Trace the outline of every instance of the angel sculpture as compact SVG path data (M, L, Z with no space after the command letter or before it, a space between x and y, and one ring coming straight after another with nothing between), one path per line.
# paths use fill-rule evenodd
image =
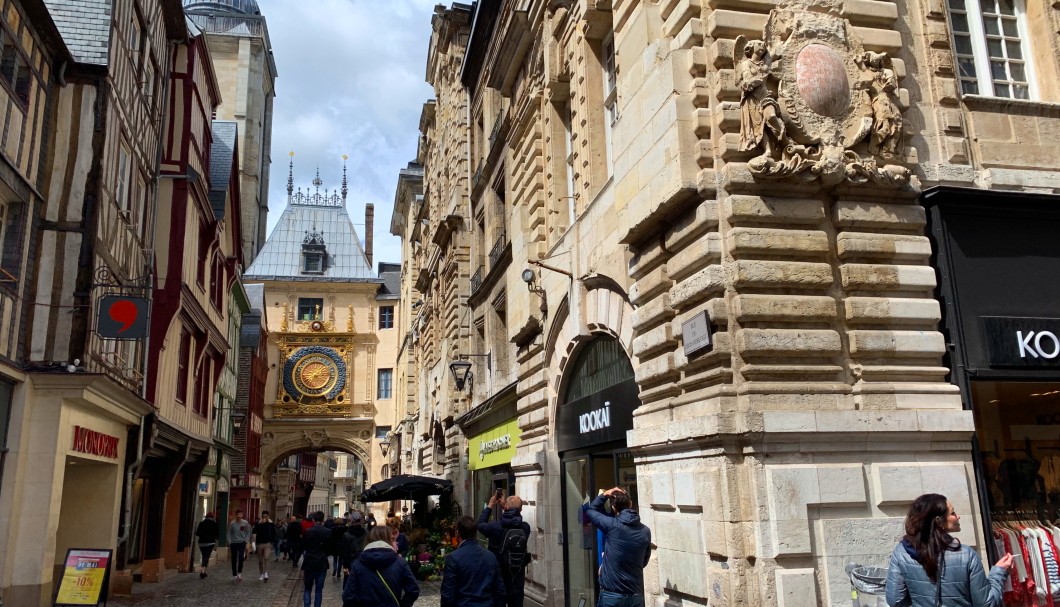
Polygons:
M886 53L864 52L857 62L862 71L862 76L858 86L868 93L871 99L871 114L873 122L869 144L869 152L886 160L891 160L897 158L902 132L903 121L897 98L898 84L890 57Z
M734 63L736 67L736 83L741 91L741 130L740 151L751 151L761 146L763 150L762 157L772 159L777 149L785 137L785 127L780 111L779 105L766 81L771 77L771 60L764 41L759 40L748 42L743 36L739 36L734 47Z

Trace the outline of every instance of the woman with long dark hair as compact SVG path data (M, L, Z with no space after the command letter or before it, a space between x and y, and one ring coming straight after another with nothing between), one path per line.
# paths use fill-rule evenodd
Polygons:
M960 532L960 517L946 497L938 494L925 494L914 500L905 520L905 536L891 554L886 586L886 599L891 607L998 607L1002 605L1002 589L1012 563L1012 554L1005 554L986 575L979 554L971 547L963 545L950 534Z

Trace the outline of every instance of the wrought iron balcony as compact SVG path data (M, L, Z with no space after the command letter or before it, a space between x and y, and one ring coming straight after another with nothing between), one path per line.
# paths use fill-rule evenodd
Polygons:
M476 272L472 276L470 280L470 292L474 293L478 291L482 284L485 272L485 267L480 265Z
M506 246L508 243L506 232L501 231L489 254L489 261L491 270L497 265L498 261L502 255Z

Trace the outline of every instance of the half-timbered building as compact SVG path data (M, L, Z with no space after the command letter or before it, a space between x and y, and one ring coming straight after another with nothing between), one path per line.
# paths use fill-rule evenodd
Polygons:
M3 156L28 184L4 199L4 273L21 299L21 326L10 334L8 316L3 316L4 337L17 335L18 345L4 353L20 356L26 379L16 390L10 422L2 499L0 577L4 601L13 605L49 605L68 547L116 549L120 557L136 540L121 505L128 500L126 472L140 463L140 447L150 442L139 430L152 409L145 399L146 324L151 277L155 172L163 123L165 75L170 40L187 38L187 30L178 0L47 0L39 2L20 1L3 3L3 54L0 58ZM68 51L47 56L41 32L51 28ZM18 200L20 191L40 198L34 206ZM26 252L22 263L14 263L16 249ZM108 329L96 326L101 317Z
M157 439L148 451L134 508L143 524L141 551L133 555L141 561L144 581L159 581L165 571L190 563L195 521L203 513L199 499L199 482L214 447L215 399L230 349L228 316L239 311L230 309L232 287L241 264L238 182L236 172L237 136L235 123L210 120L220 96L203 35L193 25L188 43L177 45L171 57L168 117L161 160L157 214L155 218L155 280L150 332L156 345L148 354L147 398L157 409L152 430Z

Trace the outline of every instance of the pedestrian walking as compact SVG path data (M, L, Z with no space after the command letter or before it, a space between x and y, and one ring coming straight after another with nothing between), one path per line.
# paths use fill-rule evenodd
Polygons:
M597 607L644 607L643 570L649 562L651 550L651 530L640 521L639 515L634 508L630 497L622 488L615 487L598 495L585 512L590 522L604 534L605 551L599 573L600 594L597 601ZM605 507L609 499L614 515L608 514Z
M342 568L342 551L343 539L347 530L347 522L345 517L340 518L336 516L331 531L331 536L328 547L328 553L332 560L332 577L335 582L339 581Z
M387 521L387 528L390 530L392 542L399 555L403 557L407 556L409 549L409 542L406 535L400 531L400 520L396 517L390 517Z
M497 558L506 591L505 604L509 607L522 607L524 599L525 571L529 561L529 554L527 549L531 528L521 517L522 499L514 494L505 498L499 489L485 506L478 520L478 532L488 539L488 548ZM502 503L504 508L497 520L490 522L490 517L495 507Z
M302 568L304 576L304 590L303 597L304 607L310 607L314 587L315 593L314 607L321 607L322 601L322 594L329 567L327 551L326 547L330 539L330 530L323 526L325 516L323 512L319 511L307 518L313 520L314 526L307 530L302 537Z
M215 515L211 512L207 512L204 518L198 525L196 529L197 542L201 556L201 564L200 579L207 578L207 569L211 555L216 545L219 534L219 526L215 519Z
M269 511L263 511L259 520L254 527L254 544L257 552L259 572L259 581L267 582L269 578L267 567L268 555L271 549L273 543L277 543L277 538L276 527L274 523L269 517Z
M345 588L354 561L359 557L365 546L367 537L367 532L364 528L364 516L360 511L355 511L350 514L350 521L342 541L341 556L343 564L343 588Z
M893 607L1001 607L1003 588L1013 561L1012 555L1006 553L986 575L979 554L969 546L963 545L950 534L960 532L960 516L956 513L952 504L944 495L926 494L917 498L910 507L905 520L905 536L894 549L890 558L886 583L886 600Z
M357 559L350 564L349 577L344 584L342 596L344 607L411 607L419 596L420 590L415 578L407 562L398 556L390 542L390 531L386 528L378 528L366 533L367 543Z
M458 547L446 556L441 587L441 607L500 607L504 605L505 595L505 588L496 556L481 546L476 540L478 529L475 520L468 516L464 516L456 521L456 530L460 540Z
M286 554L286 542L285 537L287 524L282 517L278 517L275 523L275 536L276 540L273 545L274 555L274 560L278 562L281 560L281 554Z
M234 581L241 581L244 562L247 554L248 543L253 535L253 526L244 518L242 510L237 510L234 519L229 525L228 534L231 567Z
M296 568L301 554L301 539L303 534L301 515L295 515L290 517L285 536L287 547L288 557L291 562L292 568Z
M367 519L366 526L369 531L377 526L377 522L374 513L369 512L367 515Z

